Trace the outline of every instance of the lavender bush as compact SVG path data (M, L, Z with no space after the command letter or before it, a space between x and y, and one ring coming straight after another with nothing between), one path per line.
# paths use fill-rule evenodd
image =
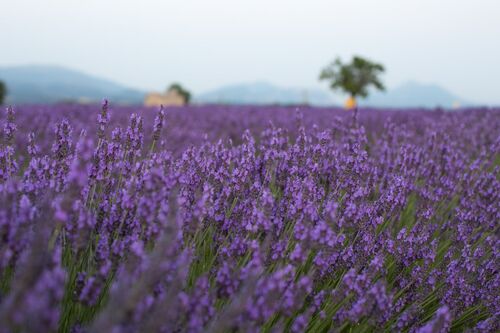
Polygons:
M500 109L472 109L459 112L408 110L403 112L362 109L357 114L341 110L312 108L207 106L160 110L108 106L106 102L100 107L67 105L8 108L2 120L3 139L0 154L0 332L498 332L500 328L500 243L498 226L500 219Z

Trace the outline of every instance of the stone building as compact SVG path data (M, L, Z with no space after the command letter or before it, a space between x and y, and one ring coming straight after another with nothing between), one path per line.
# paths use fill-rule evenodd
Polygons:
M170 89L163 93L157 93L155 92L147 94L144 101L144 106L161 106L159 105L168 106L182 106L186 105L186 100L178 91L174 89Z

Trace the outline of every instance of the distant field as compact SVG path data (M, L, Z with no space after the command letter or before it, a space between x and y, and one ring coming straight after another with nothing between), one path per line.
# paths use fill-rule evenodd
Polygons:
M207 106L163 109L67 105L9 107L0 117L3 132L0 153L0 332L448 332L499 332L500 318L500 109L468 109L454 112L419 110L360 110L356 112L338 109L297 107Z

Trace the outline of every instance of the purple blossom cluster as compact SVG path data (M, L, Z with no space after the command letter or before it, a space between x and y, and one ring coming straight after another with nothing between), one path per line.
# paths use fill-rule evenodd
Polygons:
M21 332L496 332L500 331L500 109L469 109L456 112L413 110L346 110L305 107L199 106L154 110L150 108L114 107L105 100L101 107L72 105L9 107L1 118L0 175L0 333Z

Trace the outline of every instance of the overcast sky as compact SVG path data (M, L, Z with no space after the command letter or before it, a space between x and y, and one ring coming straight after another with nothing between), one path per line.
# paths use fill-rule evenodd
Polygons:
M80 70L135 87L150 90L162 90L172 81L179 81L197 93L226 84L262 80L290 87L313 87L326 86L317 80L319 70L338 54L345 59L356 53L383 63L387 69L384 80L389 88L409 80L439 84L466 100L500 105L500 0L343 0L307 0L302 1L284 0L192 0L170 1L140 0L0 0L0 66L26 64L57 64Z

